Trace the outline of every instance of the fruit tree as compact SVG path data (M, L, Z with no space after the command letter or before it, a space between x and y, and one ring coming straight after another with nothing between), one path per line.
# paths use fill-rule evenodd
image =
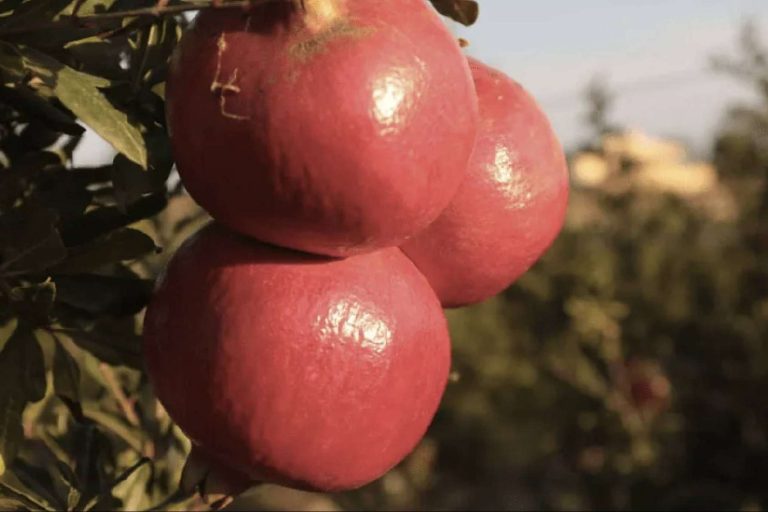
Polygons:
M416 448L438 409L451 370L450 339L443 309L477 303L503 291L543 256L563 225L569 190L564 154L543 112L520 84L468 56L444 21L473 25L480 7L472 0L1 0L0 11L0 508L59 510L221 508L246 488L267 482L305 490L348 491L378 480ZM81 165L78 150L88 129L115 148L114 161L100 166Z

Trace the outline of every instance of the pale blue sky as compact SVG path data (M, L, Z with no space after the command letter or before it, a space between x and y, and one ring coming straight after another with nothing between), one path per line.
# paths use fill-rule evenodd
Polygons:
M533 2L506 0L481 0L481 18L474 27L456 30L471 42L470 51L477 57L504 70L531 90L549 114L562 140L569 146L579 142L582 134L580 116L584 106L579 97L589 79L596 74L604 75L619 91L614 117L619 123L660 134L680 137L699 147L706 147L724 105L738 98L749 97L750 92L729 79L710 72L707 63L709 55L734 49L739 26L747 18L755 20L763 27L764 39L768 44L768 0L540 0Z

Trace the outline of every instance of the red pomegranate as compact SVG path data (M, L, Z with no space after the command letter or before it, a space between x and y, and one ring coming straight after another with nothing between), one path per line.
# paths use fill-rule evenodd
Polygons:
M167 83L167 116L180 176L191 195L220 222L237 231L273 244L321 254L344 256L397 245L430 224L448 204L464 176L477 131L477 103L469 68L457 43L425 0L292 0L256 5L246 12L233 10L203 12L183 39L172 62Z
M518 84L500 72L474 60L469 60L480 104L480 125L475 149L470 161L468 173L455 198L436 222L418 236L404 244L403 249L427 277L445 307L457 307L482 301L502 291L530 268L551 244L563 225L569 192L567 165L563 151L545 115L531 96Z
M334 491L355 488L379 477L406 456L423 436L436 410L447 381L451 353L446 323L440 304L426 280L397 247L341 260L305 254L264 244L210 224L178 250L159 283L144 323L144 349L148 372L159 399L183 431L209 457L254 480L267 481L308 489Z

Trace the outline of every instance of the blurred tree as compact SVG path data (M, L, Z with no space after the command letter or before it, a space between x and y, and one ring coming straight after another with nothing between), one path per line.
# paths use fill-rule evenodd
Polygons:
M617 129L610 120L610 115L615 99L615 97L611 90L607 79L602 76L594 76L587 86L584 93L587 109L585 116L586 123L589 128L591 137L593 141L598 141L604 135Z

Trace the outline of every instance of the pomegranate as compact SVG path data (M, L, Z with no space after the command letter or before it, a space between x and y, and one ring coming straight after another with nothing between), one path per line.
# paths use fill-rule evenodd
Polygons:
M203 454L250 479L315 490L334 491L354 488L376 479L403 459L423 436L437 408L449 375L450 351L446 321L433 290L411 262L396 247L342 260L307 254L267 245L211 224L181 246L162 277L144 320L144 349L148 373L157 395L171 416Z
M167 117L179 173L190 194L222 224L263 241L286 247L327 255L346 256L399 244L435 220L455 193L465 173L477 130L477 102L469 68L457 43L425 0L293 0L255 5L247 11L207 11L200 14L194 27L186 33L171 63L167 84Z
M477 61L469 59L480 104L480 124L476 146L470 161L468 173L456 196L443 214L426 230L404 244L403 249L427 277L445 307L455 307L480 302L502 291L530 268L551 244L563 225L569 192L567 165L563 151L545 115L534 100L520 85L499 72Z

